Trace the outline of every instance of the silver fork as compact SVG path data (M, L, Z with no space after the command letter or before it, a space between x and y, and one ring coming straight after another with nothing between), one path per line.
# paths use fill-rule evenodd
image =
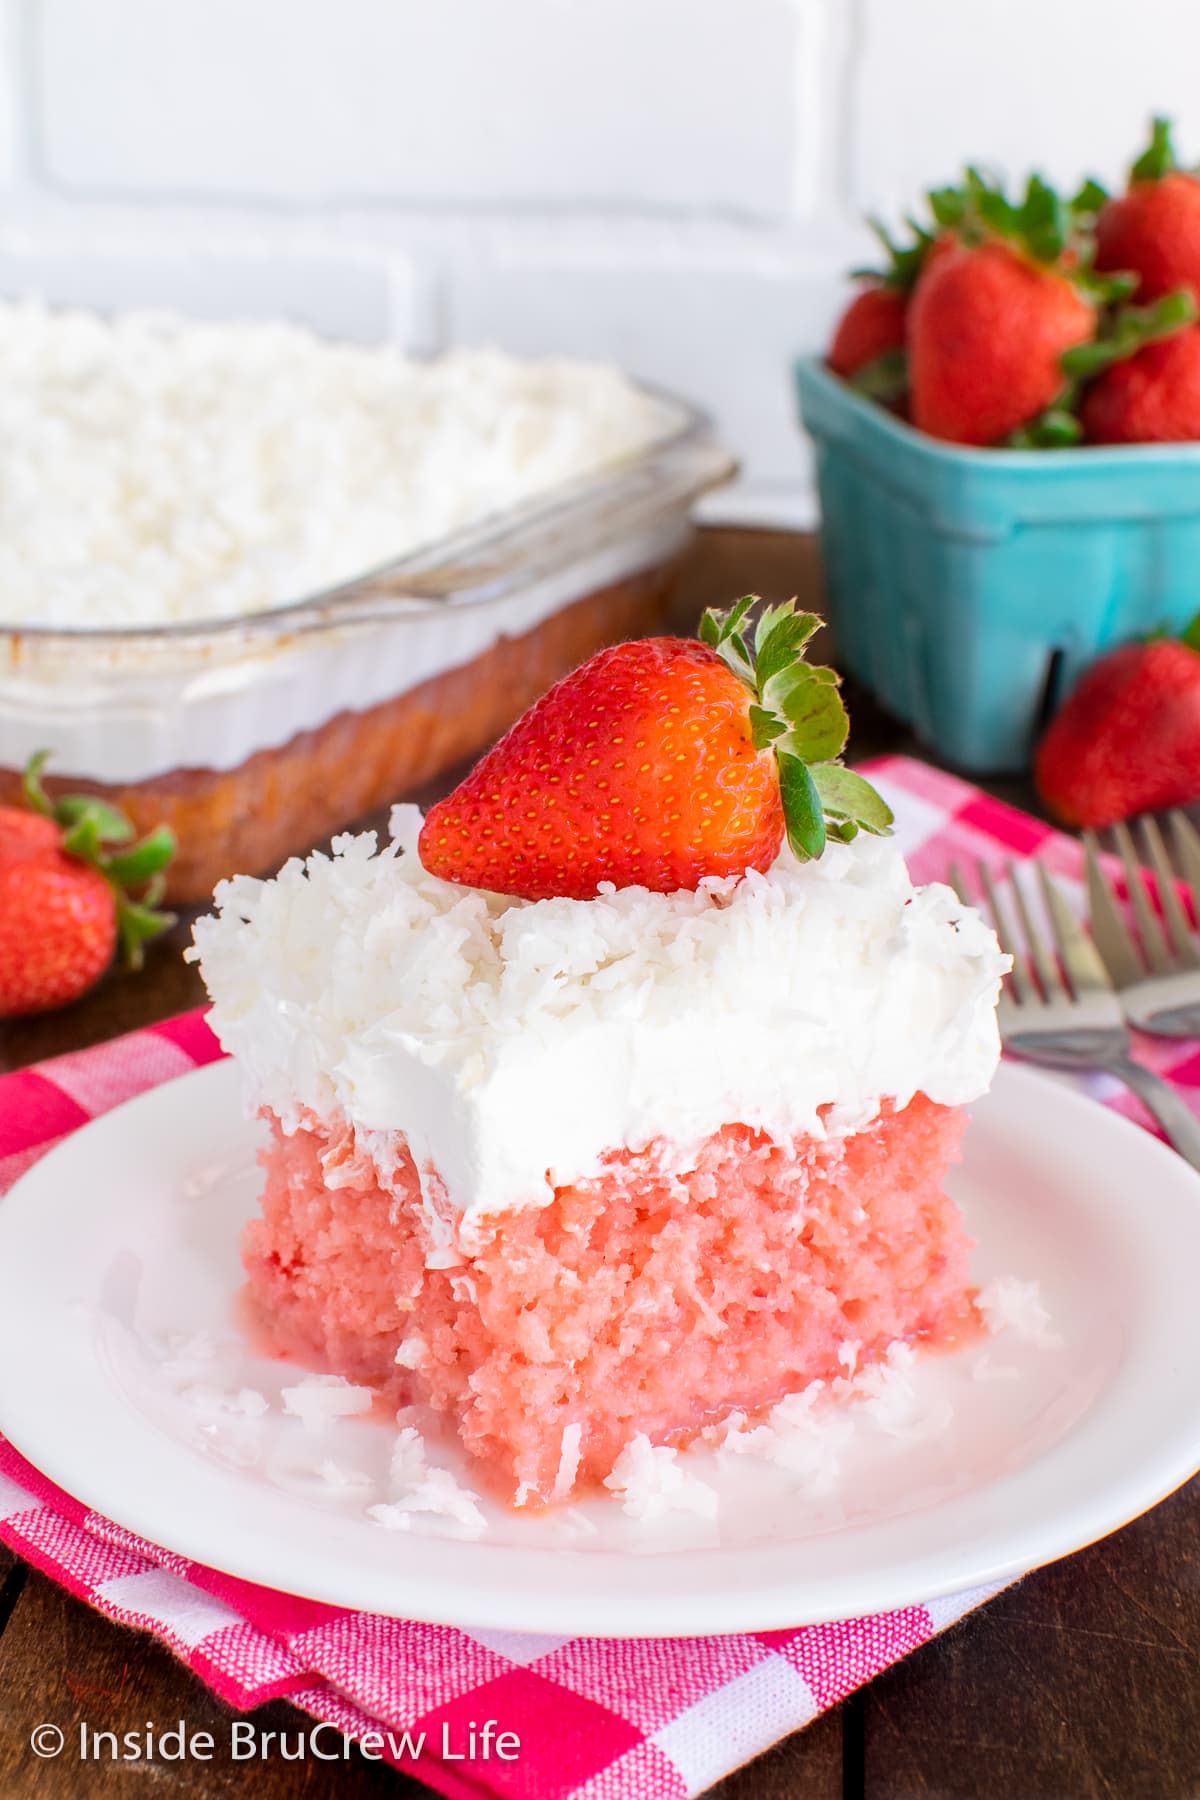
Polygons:
M1095 834L1085 833L1085 857L1092 930L1104 964L1120 996L1127 1018L1142 1031L1168 1037L1200 1037L1200 951L1178 896L1176 875L1162 832L1152 817L1140 821L1141 856L1128 825L1117 825L1114 832L1137 927L1137 938L1129 929L1103 867ZM1182 811L1169 814L1168 822L1176 863L1189 883L1194 901L1200 904L1200 838ZM1153 870L1163 916L1157 917L1147 890L1143 864Z
M980 862L978 874L1002 949L1012 958L1012 968L1005 980L998 1011L999 1030L1005 1047L1021 1058L1064 1070L1106 1072L1118 1078L1137 1095L1159 1123L1171 1144L1193 1167L1200 1171L1200 1124L1173 1086L1129 1056L1130 1040L1121 1005L1095 948L1042 864L1036 866L1055 945L1050 949L1034 920L1013 863L1008 865L1009 881L1026 950L1022 951L989 870ZM963 905L974 905L959 866L951 865L950 879Z

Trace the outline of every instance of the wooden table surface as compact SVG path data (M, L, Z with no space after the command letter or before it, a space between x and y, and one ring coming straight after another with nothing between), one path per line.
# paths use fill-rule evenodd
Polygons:
M1109 1540L1032 1575L813 1724L710 1790L727 1800L1131 1800L1197 1800L1200 1795L1200 1478ZM0 1547L0 1799L106 1797L148 1790L197 1800L254 1794L257 1800L332 1792L347 1799L428 1795L422 1783L361 1759L338 1766L334 1778L310 1762L71 1765L67 1757L40 1763L27 1748L30 1731L45 1720L71 1731L85 1717L95 1728L119 1731L179 1720L228 1742L228 1711L160 1645L92 1613ZM101 1040L196 1004L203 996L198 976L179 959L187 928L181 923L139 977L111 976L91 997L60 1013L0 1027L0 1068L11 1068ZM690 631L701 606L751 590L776 599L798 592L811 602L820 588L812 541L789 534L713 528L701 533L682 581L677 625ZM907 736L850 689L853 756L914 748ZM281 1702L254 1715L259 1728L299 1722ZM1021 805L1032 800L1023 782L984 784Z

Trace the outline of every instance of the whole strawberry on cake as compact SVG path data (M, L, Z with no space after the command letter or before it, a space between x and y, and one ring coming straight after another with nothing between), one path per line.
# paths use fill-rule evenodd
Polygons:
M849 728L835 673L805 660L816 616L747 601L703 620L700 641L661 637L606 649L550 690L429 816L397 806L386 848L371 834L336 838L332 854L289 863L275 879L226 881L195 933L218 1036L241 1065L251 1104L270 1124L261 1210L243 1240L251 1301L270 1339L289 1355L446 1415L492 1488L516 1506L541 1507L605 1480L633 1444L677 1447L734 1413L754 1416L817 1381L906 1345L953 1346L977 1329L965 1231L943 1184L973 1100L986 1090L999 1057L994 1005L1004 964L991 931L944 886L912 887L881 795L839 761Z

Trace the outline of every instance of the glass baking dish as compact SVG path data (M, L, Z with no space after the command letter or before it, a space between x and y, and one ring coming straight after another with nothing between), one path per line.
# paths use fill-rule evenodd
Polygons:
M166 821L180 840L167 895L178 903L204 899L222 875L272 870L286 857L428 779L494 739L544 688L603 644L658 629L667 613L696 498L736 471L705 416L672 396L648 389L674 416L668 432L633 456L338 586L294 603L230 619L145 628L89 629L0 628L0 803L16 798L24 762L39 748L52 750L47 787L100 792L127 811L140 831Z

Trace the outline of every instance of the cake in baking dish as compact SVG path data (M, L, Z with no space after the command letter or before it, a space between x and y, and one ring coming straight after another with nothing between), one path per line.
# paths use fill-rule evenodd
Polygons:
M967 1235L943 1184L973 1100L987 1088L999 1055L994 1010L1002 961L990 930L944 886L913 888L879 797L835 761L846 732L833 678L799 660L810 623L789 609L774 609L749 650L745 610L710 627L707 646L659 639L605 653L554 689L426 820L411 806L394 810L389 844L354 836L265 882L241 877L217 889L218 911L195 927L216 1032L241 1065L251 1103L270 1125L260 1212L242 1246L252 1305L272 1341L289 1355L447 1414L494 1487L517 1506L543 1506L605 1478L634 1439L677 1447L735 1410L753 1414L843 1368L848 1342L861 1362L884 1358L895 1343L951 1345L975 1329ZM772 629L793 646L792 662L769 653Z

